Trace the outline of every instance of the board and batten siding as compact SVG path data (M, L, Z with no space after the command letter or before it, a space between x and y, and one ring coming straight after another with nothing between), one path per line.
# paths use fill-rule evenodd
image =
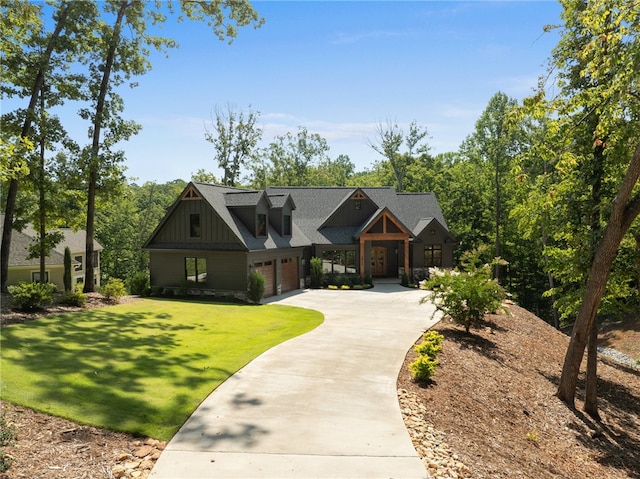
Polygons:
M190 257L206 259L207 271L206 281L195 286L205 289L220 291L246 291L247 283L247 274L246 270L247 256L246 252L220 251L204 251L195 250L191 251L167 252L150 251L150 273L151 285L155 287L179 287L186 281L185 258Z
M238 240L229 228L206 202L199 200L191 200L189 201L181 201L169 219L163 226L154 240L154 244L184 242L229 243L238 243ZM200 223L201 233L200 238L194 238L190 237L190 214L195 213L200 214Z

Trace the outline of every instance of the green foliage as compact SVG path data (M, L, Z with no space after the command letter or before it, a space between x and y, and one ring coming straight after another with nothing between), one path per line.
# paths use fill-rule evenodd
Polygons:
M17 285L8 286L8 292L12 295L14 307L24 311L31 311L40 309L49 304L53 301L55 293L57 289L56 285L52 283L32 283L22 282Z
M439 333L435 331L429 331L423 334L423 341L419 344L414 346L414 350L418 353L417 359L408 366L414 380L424 382L429 380L433 375L438 364L437 357L438 353L442 350L442 344L443 336Z
M373 283L371 275L367 273L367 274L364 275L364 284L368 285L372 285Z
M61 304L71 306L83 307L86 303L86 295L82 291L78 291L72 292L73 291L68 291L57 301Z
M7 422L4 410L0 416L0 447L4 447L12 445L16 439L17 435L16 429L14 425ZM0 472L4 472L8 470L12 462L13 459L0 450Z
M484 318L485 314L495 311L501 307L502 302L506 297L506 293L496 280L492 279L492 266L497 263L505 264L503 260L496 259L490 263L486 263L479 266L476 264L480 256L486 248L480 248L466 255L465 265L466 271L442 270L435 268L430 269L430 278L421 283L423 289L431 290L430 295L422 300L432 300L437 310L442 312L456 323L464 326L468 333L471 326L480 324Z
M408 276L404 271L401 277L401 285L405 287L408 287L409 285L409 278Z
M148 288L150 283L149 274L147 271L137 271L128 277L127 283L130 294L137 295L142 295L144 291Z
M251 302L255 303L259 303L263 296L265 289L265 280L264 276L261 272L257 271L252 271L248 278L248 286L247 297Z
M316 289L321 287L322 283L323 273L323 265L322 258L316 257L312 257L310 261L311 277L311 287Z
M72 263L71 252L69 247L65 247L64 252L64 271L63 280L65 293L68 293L72 291Z
M439 333L435 331L429 331L423 334L423 341L419 344L414 347L415 351L420 355L425 355L435 360L438 354L442 349L442 341L444 337Z
M117 301L121 298L126 295L126 290L124 282L118 278L110 278L106 284L101 288L101 293L106 299L111 300Z

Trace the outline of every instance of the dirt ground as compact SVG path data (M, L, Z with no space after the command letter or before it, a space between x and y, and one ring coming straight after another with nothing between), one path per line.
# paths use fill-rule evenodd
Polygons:
M581 412L582 403L583 373L580 378L577 410L571 410L554 396L568 342L567 337L522 308L510 306L510 314L489 315L487 326L472 330L470 335L448 321L442 321L433 328L444 335L443 349L438 358L440 362L431 384L421 386L411 380L406 367L416 356L410 350L398 382L399 386L420 395L426 407L426 420L444 434L447 443L470 469L474 478L640 478L640 371L606 360L599 361L599 405L602 423L598 424ZM639 359L640 320L608 325L602 335L601 345L614 348Z
M578 410L570 410L554 396L556 385L568 338L528 312L516 306L510 306L511 317L503 314L490 316L486 327L473 330L469 337L462 329L442 320L435 328L445 336L439 366L432 383L425 386L413 383L405 367L415 356L411 350L398 379L398 387L418 393L426 407L426 419L445 435L447 442L457 455L471 470L473 478L640 478L640 372L608 361L599 363L601 426L580 413L581 399L577 401ZM0 479L145 478L163 446L148 438L141 438L75 423L2 402L0 406L8 424L16 429L16 439L12 445L3 449L14 461L6 473L0 473ZM630 321L609 326L601 335L602 346L618 349L633 357L640 357L640 320ZM35 319L39 316L11 312L4 296L2 302L2 326ZM108 304L98 295L91 295L87 307L99 307ZM75 309L54 307L46 314L57 314Z

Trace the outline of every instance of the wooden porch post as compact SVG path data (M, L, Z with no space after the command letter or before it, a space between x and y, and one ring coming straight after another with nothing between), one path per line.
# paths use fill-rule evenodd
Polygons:
M409 269L409 240L407 236L404 240L404 271L408 278L411 279L411 275Z
M361 279L364 283L365 271L365 242L364 238L360 237L360 258L359 256L360 264L360 273Z

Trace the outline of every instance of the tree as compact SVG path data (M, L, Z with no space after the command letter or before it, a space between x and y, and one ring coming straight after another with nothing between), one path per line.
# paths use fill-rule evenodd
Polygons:
M205 132L205 139L214 145L214 158L218 165L223 171L222 184L229 186L236 186L238 182L241 168L254 156L257 144L262 139L262 129L256 126L256 122L261 112L249 110L247 114L242 111L238 112L228 104L226 112L216 107L214 120L212 117L212 129Z
M64 271L63 278L64 288L66 295L72 291L72 271L71 273L72 263L71 252L68 246L64 250Z
M395 178L398 192L403 192L403 184L409 165L415 161L417 155L426 154L430 148L424 141L428 134L427 129L419 126L415 120L410 123L408 133L406 133L399 127L397 123L387 120L386 124L379 123L377 126L377 143L370 143L371 147L388 161L393 171ZM400 149L404 143L406 147L406 151L401 154Z
M152 36L148 33L147 20L154 25L166 19L162 10L163 4L157 3L153 6L139 0L113 1L104 2L105 13L114 18L112 27L102 22L98 32L99 47L95 50L96 58L92 68L91 96L95 102L93 111L85 109L80 112L83 117L91 121L92 143L86 153L87 161L87 219L86 264L84 293L94 291L94 279L93 246L95 231L95 202L100 164L107 158L112 161L120 159L118 153L111 155L108 148L119 141L126 140L140 128L132 122L124 122L117 114L124 108L121 99L112 89L133 76L145 74L151 67L148 58L150 46L161 51L178 46L174 40ZM262 22L246 0L222 2L179 2L182 15L179 20L185 17L192 20L205 21L220 39L233 38L236 34L235 25L242 26L253 23L259 26ZM174 14L174 2L168 2L165 7ZM101 137L103 127L107 129L107 138L103 141ZM127 37L121 34L125 24L128 29Z
M64 70L73 62L81 58L88 37L86 29L96 13L91 3L80 1L63 1L56 5L53 13L54 29L50 33L43 30L44 23L40 17L42 10L41 6L19 1L3 2L2 43L3 64L2 73L2 94L9 96L18 96L28 98L27 107L16 116L22 118L22 126L15 136L19 145L28 145L32 123L35 117L38 99L46 77L50 86L57 85L58 94L58 102L78 96L75 82L77 75L55 75L56 71ZM8 160L10 170L14 171L10 178L8 187L6 191L5 212L0 258L1 290L5 292L8 273L8 262L20 177L17 173L28 171L21 165L23 161L18 155ZM13 153L19 153L20 148L14 148ZM3 129L7 127L3 117ZM26 64L31 68L23 68Z
M598 0L588 3L572 0L564 0L563 5L563 30L561 38L553 53L552 64L558 73L560 87L558 96L548 103L554 118L553 130L562 132L572 140L591 146L595 141L606 139L607 146L603 154L607 193L603 197L601 222L604 226L597 238L570 342L565 358L556 396L571 406L574 405L578 374L587 342L594 326L597 313L621 242L640 212L640 194L637 185L640 174L640 90L640 75L634 66L640 53L640 4L636 2L619 6L607 0ZM555 166L565 178L579 174L579 164L575 156L567 155ZM586 121L593 118L595 112L595 128L589 138L576 139L574 135ZM591 415L598 410L588 403L585 408ZM539 104L545 103L544 95L541 91L536 98ZM567 182L560 182L567 192L573 191Z
M305 186L309 184L309 177L312 168L326 161L329 147L325 139L316 133L309 133L306 127L299 127L296 136L289 132L284 135L278 136L261 153L261 158L252 165L253 174L252 183L257 187L263 188L268 185L289 186Z
M494 256L499 257L503 256L502 245L502 234L504 227L504 212L506 208L506 198L503 190L506 186L512 161L519 152L521 147L522 132L518 123L508 123L507 119L511 111L517 106L517 102L501 92L497 92L490 100L486 108L476 123L474 132L464 141L461 147L461 155L466 157L485 166L487 173L491 172L493 187L492 203L494 216ZM499 267L496 263L494 276L500 280Z

